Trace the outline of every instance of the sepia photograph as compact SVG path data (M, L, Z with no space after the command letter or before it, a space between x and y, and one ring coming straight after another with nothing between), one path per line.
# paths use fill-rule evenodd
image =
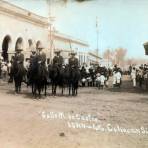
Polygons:
M0 148L148 148L148 0L0 0Z

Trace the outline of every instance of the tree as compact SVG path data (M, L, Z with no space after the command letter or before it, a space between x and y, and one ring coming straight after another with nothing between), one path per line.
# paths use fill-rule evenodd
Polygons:
M103 58L106 59L111 59L111 54L112 54L110 49L109 49L105 50L105 51L103 55Z
M127 51L126 49L122 48L117 48L115 51L115 63L120 66L124 66L125 64L125 59Z

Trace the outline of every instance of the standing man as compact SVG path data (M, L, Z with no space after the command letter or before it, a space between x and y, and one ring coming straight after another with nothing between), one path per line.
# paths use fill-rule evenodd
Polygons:
M61 52L62 51L58 50L54 52L56 53L54 54L56 54L53 59L53 65L58 65L60 69L62 67L63 63L63 58L60 54Z
M72 68L78 68L79 64L78 58L75 57L76 53L74 51L73 53L72 51L71 56L69 59L69 66Z
M131 71L131 76L133 83L133 87L136 87L136 74L137 76L136 72L136 68L134 66L133 69Z

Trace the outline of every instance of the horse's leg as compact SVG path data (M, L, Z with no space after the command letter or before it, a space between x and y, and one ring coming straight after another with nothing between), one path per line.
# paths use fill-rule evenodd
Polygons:
M57 84L55 84L54 91L54 95L56 95Z
M34 96L34 84L32 82L32 93Z
M62 96L64 91L64 86L62 84Z
M52 96L54 93L53 89L54 85L52 82L52 84Z
M19 92L21 92L21 84L22 80L20 80L19 83Z
M41 98L41 87L38 87L39 98Z
M46 88L44 88L45 90L45 97L47 94L46 93L47 87L46 83L44 87Z
M18 82L15 78L15 92L18 93Z
M17 86L17 82L15 80L15 93L19 92L18 91Z
M74 96L74 85L72 83L72 96Z
M71 89L71 85L69 83L69 95L70 97Z
M35 99L37 97L36 90L37 92L37 87L35 83L34 86L34 90L33 91Z

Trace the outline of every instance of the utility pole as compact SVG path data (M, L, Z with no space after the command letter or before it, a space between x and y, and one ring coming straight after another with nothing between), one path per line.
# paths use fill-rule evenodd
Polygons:
M96 51L96 55L99 56L99 52L98 43L99 35L98 22L98 17L96 17L96 33L97 37L96 40L97 46ZM99 62L99 61L98 60L98 62Z
M54 50L53 46L54 40L54 29L53 22L55 18L55 16L54 18L51 14L52 0L46 0L48 7L48 21L49 25L48 29L49 33L50 47L50 59L51 57L50 62L51 62L53 58L54 54Z

